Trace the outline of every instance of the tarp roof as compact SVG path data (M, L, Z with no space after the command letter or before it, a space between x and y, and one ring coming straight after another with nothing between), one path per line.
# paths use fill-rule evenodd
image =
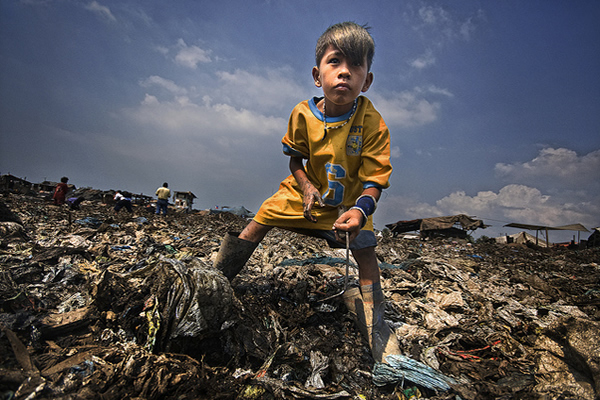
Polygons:
M198 198L190 191L175 191L174 194L176 197L181 194L185 194L189 195L193 198Z
M221 206L221 208L220 209L216 208L212 208L209 210L210 214L215 214L223 212L228 212L242 217L246 217L250 218L254 217L255 214L243 206L235 207L225 206Z
M474 230L478 228L484 228L488 227L482 221L463 214L458 215L418 219L407 221L399 221L393 224L387 224L386 226L393 232L398 233L402 233L417 230L424 231L450 229L457 223L461 225L464 230Z
M1 176L0 177L0 181L11 180L20 182L28 184L32 184L30 182L26 180L15 176L10 174L6 174Z
M535 230L564 230L577 231L590 232L582 224L576 223L578 224L573 224L556 227L545 226L539 225L535 225L516 223L505 224L504 227L511 227L520 229Z

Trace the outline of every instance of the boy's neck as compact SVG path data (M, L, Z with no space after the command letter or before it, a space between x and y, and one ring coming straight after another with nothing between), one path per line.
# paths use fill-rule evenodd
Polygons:
M319 110L325 115L329 117L337 117L345 114L351 111L356 101L356 99L348 106L336 106L333 102L329 102L325 105L326 100L325 96L318 101L316 105Z

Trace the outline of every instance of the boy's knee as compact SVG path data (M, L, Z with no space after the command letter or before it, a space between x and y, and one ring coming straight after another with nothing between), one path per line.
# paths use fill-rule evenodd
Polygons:
M256 243L260 242L264 237L273 227L265 225L256 222L256 221L252 220L240 234L239 238Z
M376 257L375 248L374 246L369 246L371 247L367 247L359 249L353 249L352 251L353 255L357 258L370 257Z

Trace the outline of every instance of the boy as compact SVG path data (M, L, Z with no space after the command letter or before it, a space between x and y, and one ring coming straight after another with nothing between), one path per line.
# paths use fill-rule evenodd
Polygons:
M385 356L399 353L395 335L383 320L384 311L378 264L375 252L376 240L373 230L372 216L382 190L388 187L391 172L389 132L383 120L367 98L359 95L368 90L374 79L370 69L374 53L374 42L367 29L351 22L344 22L329 27L318 40L316 48L316 65L312 71L315 86L323 89L324 97L301 102L292 111L287 132L282 140L284 153L290 156L289 166L292 174L282 182L277 192L263 203L255 217L240 234L230 233L225 237L214 264L231 280L238 273L269 230L278 227L326 239L331 247L343 248L340 231L350 235L350 248L359 268L360 288L351 288L344 293L344 300L370 347L375 361L385 363ZM338 209L346 211L339 215Z
M65 203L66 195L69 191L69 188L67 183L69 179L67 178L69 177L62 177L61 182L56 185L53 195L53 201L55 205L61 205Z

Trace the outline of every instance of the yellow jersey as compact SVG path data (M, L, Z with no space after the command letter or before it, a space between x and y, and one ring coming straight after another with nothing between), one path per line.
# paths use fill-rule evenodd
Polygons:
M325 207L315 204L312 212L319 222L313 223L303 217L303 193L292 174L281 183L277 192L262 204L254 219L257 222L265 225L289 228L330 230L338 215L338 206L350 208L366 187L388 188L392 169L390 158L390 134L385 122L369 100L361 95L357 100L356 111L337 117L327 117L327 127L333 129L324 130L323 113L315 106L321 98L315 98L301 102L295 107L290 116L287 133L282 140L284 154L306 159L305 169L309 180L322 195ZM363 229L373 230L372 215Z

